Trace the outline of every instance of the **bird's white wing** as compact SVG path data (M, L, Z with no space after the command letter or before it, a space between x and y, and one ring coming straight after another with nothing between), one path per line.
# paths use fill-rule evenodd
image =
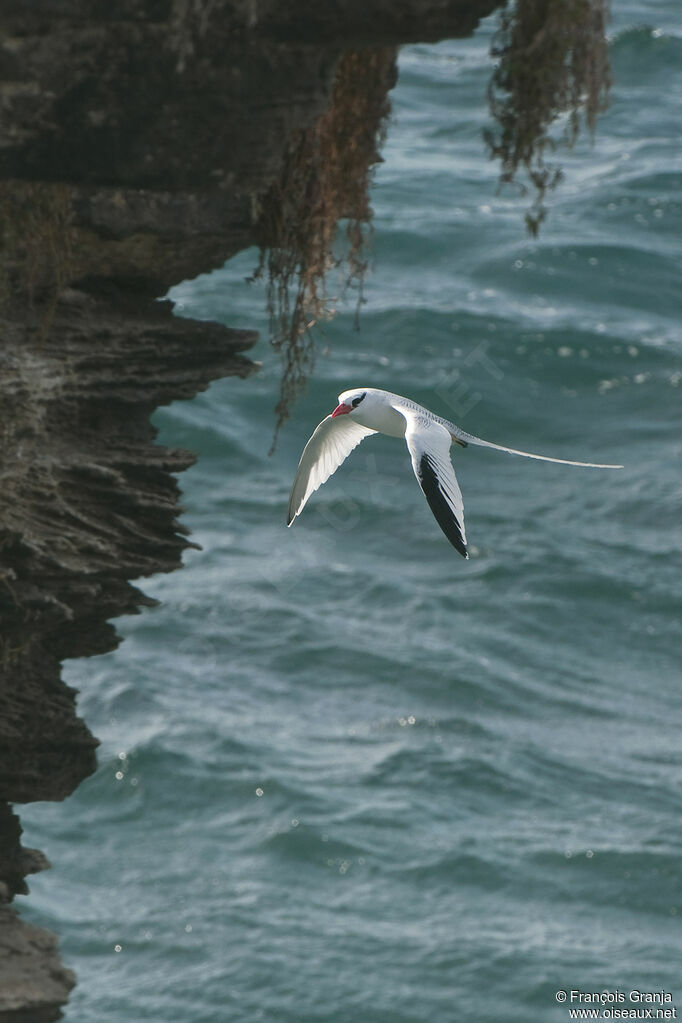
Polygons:
M464 520L463 500L450 457L451 435L447 428L417 411L396 403L393 407L403 415L406 421L405 439L410 455L415 476L439 525L446 536L459 553L468 558Z
M525 457L550 462L575 466L596 468L621 469L623 465L592 463L562 459L528 452L504 446L481 439L462 430L453 424L448 424L454 428L452 432L453 438L461 443L482 446Z
M346 415L334 417L328 415L317 427L305 447L300 460L290 495L287 518L287 526L291 525L295 517L299 515L309 498L336 470L359 443L366 437L376 432L359 424Z

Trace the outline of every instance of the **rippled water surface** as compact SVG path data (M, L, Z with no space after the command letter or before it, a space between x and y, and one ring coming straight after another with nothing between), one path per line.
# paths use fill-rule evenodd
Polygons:
M682 311L682 11L676 0L618 4L612 30L613 98L595 139L563 160L566 176L538 241L523 234L524 199L496 190L496 167L482 156L490 25L473 39L404 49L389 139L374 189L375 261L357 334L350 304L326 327L314 381L268 459L279 371L264 339L254 351L264 370L249 381L230 379L156 414L162 442L199 451L199 464L182 477L186 521L203 550L188 552L184 571L144 583L162 606L119 623L126 642L112 655L66 665L83 714L102 741L99 770L67 803L23 808L27 843L45 849L55 869L32 880L24 913L60 934L63 957L80 979L65 1017L68 1022L266 1023L521 1023L568 1020L556 990L669 990L682 1013L682 694L680 686L680 323ZM446 543L416 485L401 441L371 437L315 497L291 531L283 526L288 490L304 441L343 389L359 383L402 392L490 440L564 457L626 464L621 473L578 470L471 448L454 454L464 498L472 557L467 563ZM256 258L250 251L219 271L174 289L180 314L264 329L262 292L243 283Z

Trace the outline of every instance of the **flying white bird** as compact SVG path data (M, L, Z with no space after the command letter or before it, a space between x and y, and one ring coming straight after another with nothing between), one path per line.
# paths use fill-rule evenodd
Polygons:
M376 432L395 437L404 437L411 458L414 474L441 529L459 553L468 558L462 498L449 453L453 441L465 448L470 443L530 458L569 465L596 468L623 468L623 466L573 461L525 452L493 443L468 434L457 426L407 398L376 388L360 388L346 391L338 396L339 405L316 428L302 454L290 495L287 519L288 527L301 512L309 498L336 470L358 444L366 437Z

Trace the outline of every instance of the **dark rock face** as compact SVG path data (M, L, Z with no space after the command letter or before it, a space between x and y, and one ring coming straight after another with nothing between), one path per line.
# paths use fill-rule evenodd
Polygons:
M75 977L72 971L64 968L59 957L56 938L48 931L23 922L11 907L0 905L0 1017L4 1023L48 1023L61 1017L61 1009L75 983Z
M19 823L7 804L66 797L95 767L96 741L75 711L75 694L59 678L62 659L110 651L118 641L109 620L150 602L128 580L177 568L188 541L178 518L178 487L173 474L192 464L191 453L158 447L148 416L160 404L192 396L219 376L247 376L257 368L243 353L256 341L255 333L173 318L170 304L156 301L173 284L211 269L257 240L254 220L259 198L278 176L291 143L326 109L339 56L346 49L467 34L500 0L339 0L319 5L267 0L5 0L0 6L0 591L0 1021L46 1021L58 1018L74 977L60 965L52 935L22 923L8 904L16 893L26 893L25 875L48 865L42 854L21 848Z
M0 500L3 585L0 589L3 669L0 673L0 798L18 802L63 798L94 769L95 740L75 713L73 692L59 680L60 661L67 657L86 656L111 650L118 640L108 618L135 611L149 600L126 580L178 567L187 543L177 519L178 486L172 474L187 468L195 460L189 452L156 446L149 417L156 405L191 396L217 376L248 375L255 367L239 352L255 341L253 333L173 318L170 305L114 292L106 298L67 288L52 315L49 338L36 346L24 322L8 321L0 355L4 441L1 468L4 483Z
M59 1017L60 1010L75 982L73 973L63 967L59 958L55 936L43 929L24 923L7 903L15 893L26 894L27 888L23 876L47 868L49 864L43 854L20 846L21 827L18 819L5 804L0 804L0 878L0 942L0 1017L4 1023L46 1023Z
M471 33L480 18L500 6L499 0L331 0L319 5L279 0L124 0L112 5L103 0L43 0L29 4L22 0L4 0L0 20L3 35L4 103L10 122L0 156L0 176L86 182L91 184L173 189L221 187L236 192L258 193L275 173L293 132L323 110L329 94L335 62L342 49L440 38Z

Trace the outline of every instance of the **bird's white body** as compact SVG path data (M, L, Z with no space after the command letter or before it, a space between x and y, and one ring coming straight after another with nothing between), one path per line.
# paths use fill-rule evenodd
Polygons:
M357 388L341 393L338 407L318 425L302 454L291 492L287 522L289 526L302 510L311 494L322 485L364 437L377 433L404 438L411 456L414 473L441 528L450 541L463 556L467 557L462 498L448 451L453 441L465 447L470 443L534 459L590 468L622 468L622 466L579 462L530 453L492 443L467 433L453 423L435 414L407 398L376 388Z

